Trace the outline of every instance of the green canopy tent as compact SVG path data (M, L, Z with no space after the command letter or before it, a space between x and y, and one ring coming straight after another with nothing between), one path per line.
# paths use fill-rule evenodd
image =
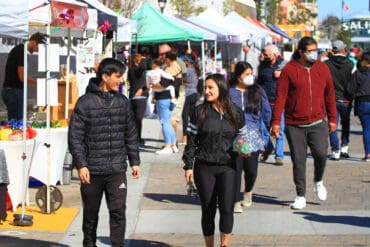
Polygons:
M133 14L132 19L137 21L137 35L133 36L132 42L141 44L156 43L172 42L181 41L203 41L203 33L198 31L183 27L176 24L167 18L163 15L151 5L145 1L140 8Z

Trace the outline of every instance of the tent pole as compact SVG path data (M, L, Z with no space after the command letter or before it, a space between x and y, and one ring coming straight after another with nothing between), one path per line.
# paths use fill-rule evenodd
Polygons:
M214 73L216 71L217 63L217 40L215 40L214 51Z
M70 82L70 60L71 42L71 30L72 29L68 28L68 43L67 48L66 67L66 86L65 105L65 119L68 119L69 117L69 100Z
M24 44L24 67L23 76L24 80L23 85L24 89L23 90L23 145L22 164L23 168L22 173L22 183L23 193L22 198L23 198L21 207L22 207L21 211L22 219L23 219L25 212L25 200L24 200L26 192L26 180L26 169L27 161L26 163L27 158L26 153L26 129L27 109L27 89L28 91L27 82L27 71L28 67L27 54L28 41L27 40Z
M201 44L202 60L202 75L203 83L205 83L205 77L206 79L205 72L205 65L206 67L205 58L205 48L204 39Z
M47 144L43 144L46 146L47 150L47 175L46 194L46 213L50 215L50 171L51 173L50 164L51 161L50 142L51 131L50 126L50 86L49 82L50 74L49 67L50 45L50 24L48 24L47 27L47 41L45 45L45 56L46 84L46 89L47 93L46 102L46 122L47 134L46 136Z

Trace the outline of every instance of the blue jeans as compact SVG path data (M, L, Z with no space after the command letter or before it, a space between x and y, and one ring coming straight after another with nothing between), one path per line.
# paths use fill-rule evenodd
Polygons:
M275 156L275 158L281 158L281 160L284 156L284 140L285 136L284 132L285 126L285 121L284 112L283 112L281 117L279 138L276 139ZM265 145L265 150L268 151L272 151L274 148L273 144L271 140L269 132L269 127L271 126L266 126L262 121L261 124L261 131L262 135ZM270 105L271 107L271 112L273 112L274 107Z
M363 143L364 147L365 155L370 155L370 102L359 102L357 103L356 104L356 111L360 120L362 126L363 132Z
M339 117L341 121L340 121L342 129L341 138L341 145L342 147L347 146L349 142L350 126L350 116L352 108L352 102L348 103L341 101L336 101L336 123L338 127ZM330 139L330 143L332 151L338 151L339 149L339 141L338 137L337 130L329 134Z
M14 119L19 120L23 119L23 89L3 89L2 94L2 98L7 108L8 114L8 120Z
M176 139L174 130L171 124L172 111L170 109L170 99L162 99L156 101L156 105L157 113L159 116L161 122L164 139L165 144L174 144L176 143Z

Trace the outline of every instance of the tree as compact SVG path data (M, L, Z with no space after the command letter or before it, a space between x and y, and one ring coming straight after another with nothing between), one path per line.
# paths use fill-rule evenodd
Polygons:
M266 3L267 13L268 11L267 18L267 23L278 24L279 24L282 22L283 16L281 11L280 10L280 2L283 0L268 0Z
M231 12L234 11L238 13L241 16L246 17L244 16L249 16L249 14L247 6L241 3L234 0L225 0L223 3L223 11L224 15L226 15Z
M134 12L143 1L144 0L98 0L102 3L107 7L113 10L117 13L127 18L130 18Z
M323 21L319 27L320 33L321 38L326 38L330 40L335 40L341 28L341 23L338 17L334 16L328 16L327 18L323 20Z
M306 8L302 5L300 1L297 1L292 4L295 5L295 11L290 11L289 14L288 24L306 24L310 19L310 14L311 14L310 10Z
M344 31L343 26L338 33L337 38L335 39L341 40L345 43L347 47L351 47L352 43L351 42L351 31L349 30Z
M196 0L170 0L170 3L173 7L178 15L182 17L186 18L194 14L197 15L205 10L206 8L202 6L196 6Z

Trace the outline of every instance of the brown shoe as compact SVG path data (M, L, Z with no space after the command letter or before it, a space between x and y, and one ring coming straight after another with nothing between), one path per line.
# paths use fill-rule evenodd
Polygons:
M279 166L283 166L284 165L283 160L282 158L276 158L275 161L275 165Z

